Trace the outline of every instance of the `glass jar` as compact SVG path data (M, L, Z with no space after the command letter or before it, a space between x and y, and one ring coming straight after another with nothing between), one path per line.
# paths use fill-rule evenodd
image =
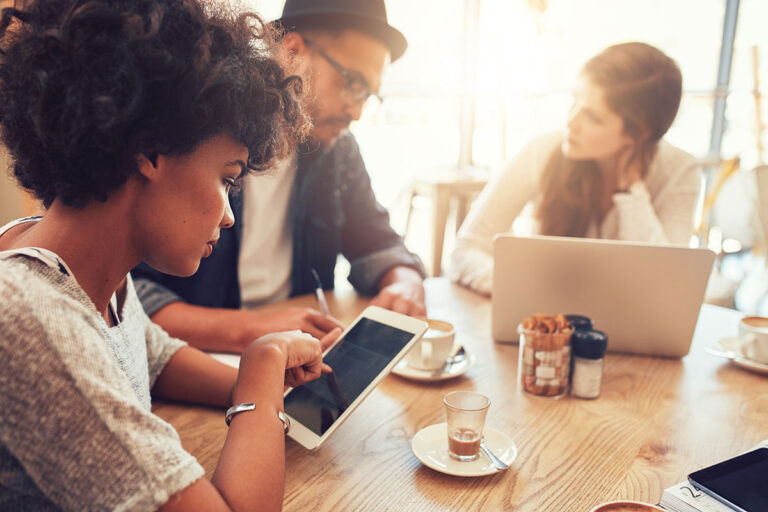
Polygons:
M522 387L525 391L536 395L557 398L566 394L568 390L571 351L570 342L571 332L561 333L562 332L546 333L534 330L526 330L521 324L517 329L520 335L519 348L519 360L518 373Z

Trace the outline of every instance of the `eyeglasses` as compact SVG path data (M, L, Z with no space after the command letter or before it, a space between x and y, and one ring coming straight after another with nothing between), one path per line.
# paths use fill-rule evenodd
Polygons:
M367 81L360 72L347 69L326 53L323 49L313 42L305 38L304 39L305 44L314 50L322 56L346 81L342 94L349 100L353 102L364 102L373 96L379 103L383 102L382 96L371 90Z

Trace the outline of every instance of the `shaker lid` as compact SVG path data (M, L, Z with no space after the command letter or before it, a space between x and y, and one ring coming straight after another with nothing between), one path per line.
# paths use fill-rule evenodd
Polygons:
M575 330L572 335L571 340L571 348L573 356L589 359L599 359L604 357L608 341L606 334L601 331L589 329L591 330Z
M585 330L589 330L593 328L593 321L588 317L581 315L569 314L564 316L576 331Z

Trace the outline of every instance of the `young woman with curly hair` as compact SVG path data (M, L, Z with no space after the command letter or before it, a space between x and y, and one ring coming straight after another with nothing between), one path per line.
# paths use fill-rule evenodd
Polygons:
M270 334L253 342L243 353L239 373L168 335L145 317L128 272L141 261L175 275L190 275L214 249L220 231L233 223L227 192L246 171L262 169L289 153L308 128L300 103L301 80L287 75L271 55L273 42L257 16L205 4L200 0L38 0L3 9L0 27L0 124L18 182L42 200L47 210L42 217L16 221L0 229L0 411L0 510L273 510L281 508L284 480L284 423L281 410L284 385L299 385L329 369L322 364L321 347L338 337L338 329L320 341L299 332ZM183 448L173 428L150 412L151 396L223 406L253 402L252 410L233 416L229 432L212 481L205 480L203 468Z
M692 156L662 140L676 116L681 99L682 81L680 70L674 61L656 48L643 43L634 42L611 46L584 64L565 131L541 136L528 143L485 189L478 199L460 230L452 260L452 277L460 283L483 294L491 294L493 269L492 240L495 234L511 231L513 223L527 204L532 204L534 234L596 238L687 245L692 234L694 212L700 185L699 167Z

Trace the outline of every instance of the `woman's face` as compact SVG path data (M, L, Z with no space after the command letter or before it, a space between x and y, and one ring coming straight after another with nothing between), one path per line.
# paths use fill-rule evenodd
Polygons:
M635 141L624 133L624 121L608 107L605 101L603 89L582 76L575 92L573 105L570 111L562 145L562 151L566 157L576 160L600 160L614 156L627 147L633 145Z
M190 153L179 156L157 155L152 178L148 180L141 197L144 252L144 261L154 268L168 274L186 276L193 274L199 266L200 259L210 256L219 237L220 229L231 227L234 223L233 214L229 204L228 193L237 178L243 174L248 157L248 149L228 135L219 135L206 140Z

